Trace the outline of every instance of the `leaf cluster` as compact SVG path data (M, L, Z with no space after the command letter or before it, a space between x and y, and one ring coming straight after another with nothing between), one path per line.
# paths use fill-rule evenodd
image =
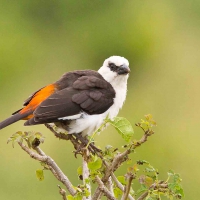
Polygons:
M168 176L167 180L160 180L159 178L159 174L158 169L155 169L150 163L145 160L138 160L136 164L135 164L133 168L137 176L136 176L140 184L140 188L136 191L135 196L138 196L145 193L146 195L145 199L152 200L162 199L160 197L164 196L171 200L174 198L182 199L181 198L185 196L184 195L183 189L181 185L181 181L180 175L176 173L171 170L167 173L169 175ZM142 174L138 172L142 170Z
M12 142L12 146L14 147L14 145L16 142L23 143L24 140L27 144L29 148L34 148L38 146L39 146L39 144L44 142L44 138L42 134L39 132L28 131L22 132L24 131L19 131L15 133L8 139L7 143Z
M88 170L89 170L89 177L83 179L83 166L79 166L77 170L78 179L83 180L83 183L77 186L72 186L75 193L71 194L63 197L72 200L80 200L84 198L91 199L91 190L87 187L93 183L97 183L97 188L92 199L96 199L95 195L99 196L103 190L106 197L113 196L111 199L117 198L128 199L136 199L140 200L144 199L149 200L160 199L164 196L171 200L174 198L181 198L185 196L181 184L181 179L179 174L175 173L171 170L169 171L167 180L160 180L158 170L151 165L147 160L139 160L133 164L130 155L138 147L147 141L147 139L155 133L153 129L157 125L151 114L145 115L145 119L141 119L141 122L134 124L144 132L140 140L133 139L134 133L132 125L126 118L121 117L117 117L111 120L107 117L104 122L93 134L89 139L88 142L83 149L79 149L82 144L79 144L79 139L71 136L68 140L71 140L75 147L79 147L77 151L81 151L80 155L84 156L84 152L88 151L93 147L95 147L86 157ZM103 130L106 125L109 124L115 128L118 133L126 143L121 150L110 145L107 145L104 150L95 151L97 148L93 144L95 135ZM28 147L37 151L40 148L36 147L40 144L44 142L44 138L40 132L26 132L18 131L9 138L7 142L12 142L13 147L16 142L20 144L25 141ZM43 169L36 170L36 176L40 181L44 180L44 170L51 170L56 177L59 176L54 171L46 162L41 162ZM126 173L115 178L114 172L124 163L128 165ZM112 191L105 192L108 190L108 180L110 176L112 183ZM58 138L60 133L58 131L50 129ZM98 185L97 179L101 181L103 185ZM135 185L139 184L139 188L136 189Z

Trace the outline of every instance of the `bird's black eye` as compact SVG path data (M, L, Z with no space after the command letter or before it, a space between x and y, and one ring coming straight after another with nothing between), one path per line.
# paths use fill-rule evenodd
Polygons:
M117 70L117 66L113 63L109 63L109 67L111 70L112 71L116 71Z

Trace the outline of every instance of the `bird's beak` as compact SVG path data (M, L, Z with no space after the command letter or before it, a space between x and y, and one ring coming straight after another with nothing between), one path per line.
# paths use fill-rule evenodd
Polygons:
M118 70L118 75L123 75L124 74L125 75L129 73L130 73L130 69L127 65L123 64L125 65L121 65L118 69L117 72Z

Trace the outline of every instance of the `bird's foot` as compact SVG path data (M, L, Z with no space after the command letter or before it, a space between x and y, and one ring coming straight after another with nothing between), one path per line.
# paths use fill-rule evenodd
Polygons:
M87 147L89 151L93 154L101 153L102 151L102 150L96 147L92 141L92 143L88 143L91 142L85 137L84 137L80 134L73 134L76 138L77 139L81 142L82 145L83 143L83 148ZM77 150L80 151L80 150L81 149Z
M95 152L102 153L102 150L95 146L94 143L90 143L89 145Z

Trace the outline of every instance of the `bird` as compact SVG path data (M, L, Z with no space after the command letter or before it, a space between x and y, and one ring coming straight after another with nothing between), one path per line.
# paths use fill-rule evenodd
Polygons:
M103 64L98 71L90 70L78 70L65 73L59 80L40 89L35 92L24 102L23 107L12 114L13 115L0 123L0 130L20 120L25 120L24 126L43 124L49 124L53 123L58 127L65 129L70 134L77 134L81 133L83 136L90 135L103 123L105 118L108 117L112 119L117 116L119 111L122 107L126 98L127 90L127 82L130 72L129 63L126 58L119 56L111 56L104 61Z

